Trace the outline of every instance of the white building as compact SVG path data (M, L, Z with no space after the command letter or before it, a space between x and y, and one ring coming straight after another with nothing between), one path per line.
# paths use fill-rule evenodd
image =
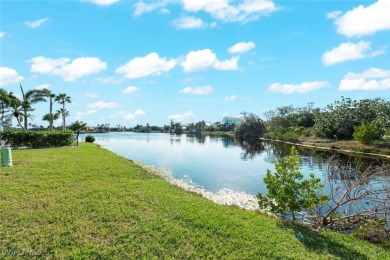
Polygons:
M12 127L12 122L11 120L1 121L0 119L0 131L6 130Z
M222 120L222 124L236 124L236 125L241 123L242 119L242 118L235 116L232 116L228 117L224 117Z

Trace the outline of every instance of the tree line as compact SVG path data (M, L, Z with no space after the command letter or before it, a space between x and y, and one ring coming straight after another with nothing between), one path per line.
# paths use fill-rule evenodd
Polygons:
M42 120L49 122L49 130L53 131L53 122L60 117L62 118L62 130L66 130L66 119L69 115L69 111L65 107L66 103L71 103L71 97L64 93L55 94L49 89L34 89L25 91L20 84L21 98L19 98L12 92L8 92L0 87L0 119L2 123L7 122L15 118L20 128L24 130L28 130L29 120L33 118L34 105L41 102L45 102L49 101L49 112L42 117ZM53 106L54 102L59 103L62 107L53 113Z

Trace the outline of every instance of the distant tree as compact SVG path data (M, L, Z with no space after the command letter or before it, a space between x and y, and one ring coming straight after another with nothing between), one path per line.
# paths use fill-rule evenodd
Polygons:
M21 123L21 121L23 121L22 102L11 92L8 94L9 100L8 106L10 110L9 111L10 113L7 118L10 119L14 118L16 119L19 126L24 130L26 130L26 129Z
M53 122L59 118L59 114L57 112L56 114L48 113L49 114L45 114L42 119L44 121L48 121L49 123L49 130L52 131L53 129Z
M65 119L68 114L69 116L69 112L65 109L65 104L67 103L71 103L71 97L64 93L60 93L55 97L55 101L62 105L62 108L59 110L61 115L62 115L62 130L66 130L66 124Z
M262 137L264 133L265 129L265 125L263 121L256 115L252 113L243 112L240 114L244 117L243 118L242 122L236 126L234 132L237 137L246 139L247 138L255 138Z
M21 94L22 92L21 106L21 110L24 123L24 130L25 128L27 131L28 126L28 118L32 118L33 117L31 113L34 109L33 110L32 105L37 103L40 102L44 102L46 101L42 92L43 91L35 90L29 90L25 93L22 86L20 83Z
M57 96L49 89L43 89L42 91L41 89L42 96L45 98L49 98L49 113L44 115L44 120L49 122L49 130L52 131L53 129L53 122L59 118L58 114L53 114L53 99Z
M373 123L377 130L375 138L381 137L387 129L390 129L390 102L380 98L372 99L365 99L358 101L348 98L342 97L341 101L336 101L320 111L315 117L315 130L321 135L332 139L334 135L340 138L344 138L348 139L352 138L355 126L359 126L362 122Z
M87 123L85 123L81 121L77 121L69 125L69 129L70 129L75 132L77 133L76 139L77 145L78 147L78 140L80 132L83 131L87 130Z
M62 130L66 130L65 119L70 115L68 110L63 108L62 108L58 110L57 109L56 114L58 118L61 114L62 120L62 124L61 128Z
M6 114L8 111L10 103L10 97L8 92L1 88L0 89L0 118L1 122L5 121L6 119Z

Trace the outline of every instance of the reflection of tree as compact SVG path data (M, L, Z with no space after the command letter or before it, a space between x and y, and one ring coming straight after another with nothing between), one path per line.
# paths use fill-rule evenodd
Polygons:
M241 158L242 160L246 160L250 159L251 160L255 158L257 154L258 154L262 153L265 149L263 143L256 138L254 139L235 139L236 144L237 144L242 148L244 152L241 154Z
M170 140L171 146L175 143L176 143L180 144L181 142L181 134L170 134Z
M206 136L199 133L200 134L194 133L189 133L188 135L187 133L188 140L192 143L194 143L196 141L197 143L204 144L205 142Z
M264 146L266 151L266 154L265 161L272 164L276 161L280 160L279 159L288 155L291 148L291 145L290 145L283 143L275 142L263 141Z
M234 138L227 136L225 136L221 138L222 143L225 148L227 148L237 146L236 142L235 142Z

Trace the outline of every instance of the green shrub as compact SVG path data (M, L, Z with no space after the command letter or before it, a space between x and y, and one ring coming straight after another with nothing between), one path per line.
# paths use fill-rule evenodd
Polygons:
M31 131L11 130L8 130L1 132L1 139L4 140L7 145L14 147L18 147L25 146L31 148L40 148L53 147L70 146L73 141L73 133L70 131Z
M386 219L382 218L384 219L376 219L369 221L356 230L354 230L352 234L356 237L365 240L378 244L380 244L386 248L390 248L390 237L389 228L388 230Z
M377 134L377 130L374 124L372 123L367 123L363 122L360 126L355 126L353 136L356 141L358 141L363 144L370 144Z
M93 143L95 140L94 136L90 135L89 135L85 137L85 141L88 142Z
M282 158L277 162L275 164L275 174L268 170L266 176L263 180L268 190L268 194L264 196L259 192L257 196L260 209L265 209L269 208L273 212L282 214L288 211L292 213L292 219L295 220L295 213L301 211L302 208L309 210L328 199L328 197L324 195L318 195L316 190L323 188L324 186L319 178L315 178L311 173L309 178L302 180L304 176L299 170L299 156L294 146L292 146L290 156Z
M281 138L282 140L292 142L297 142L298 140L298 135L292 132L287 132L285 133L281 136Z

